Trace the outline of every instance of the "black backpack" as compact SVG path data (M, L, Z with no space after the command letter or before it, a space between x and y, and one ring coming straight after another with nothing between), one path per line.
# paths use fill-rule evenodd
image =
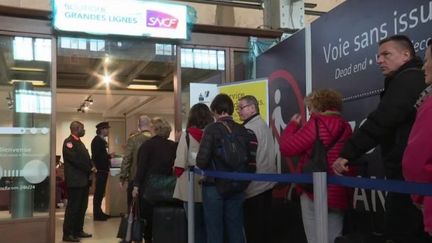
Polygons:
M226 122L222 121L217 123L221 124L220 129L222 136L213 161L214 163L215 170L229 172L250 173L254 173L256 170L256 163L255 159L256 155L257 140L255 135L252 131L240 126L236 129L232 129ZM215 180L218 193L223 197L227 197L244 191L249 185L250 181L245 181L215 178Z

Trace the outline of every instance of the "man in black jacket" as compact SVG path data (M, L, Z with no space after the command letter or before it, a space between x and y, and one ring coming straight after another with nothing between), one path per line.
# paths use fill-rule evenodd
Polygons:
M204 215L207 237L209 243L215 242L222 243L225 237L229 242L242 243L247 242L243 233L243 226L244 222L242 205L244 200L244 192L237 191L227 196L221 193L223 185L232 184L226 181L207 177L203 183L202 195L203 199ZM247 151L250 162L255 162L255 156L257 143L255 134L234 121L232 117L234 109L233 102L229 96L225 94L219 94L214 99L211 104L210 108L216 118L217 122L208 125L205 129L200 145L199 151L196 158L196 163L199 168L206 170L216 170L216 168L228 167L233 162L227 161L221 155L221 150L226 147L223 144L224 134L229 132L238 136L236 139L247 140Z
M79 238L91 237L92 235L84 232L83 229L84 219L87 208L89 189L89 179L92 167L89 153L85 146L79 138L85 135L84 125L78 121L73 121L70 126L71 135L63 141L63 151L65 180L68 191L68 202L66 207L65 216L63 227L63 241L72 242L80 242Z
M94 220L99 221L104 221L110 217L104 213L101 208L102 201L105 194L105 190L107 182L108 174L110 170L110 161L111 157L108 153L108 145L105 139L109 133L109 122L102 122L96 125L96 133L97 134L91 142L92 160L97 170L96 174L95 189L93 199L93 215Z
M377 108L369 115L364 123L347 142L338 159L333 163L333 168L336 173L340 174L348 170L347 165L348 161L356 160L368 151L378 145L381 145L381 153L387 179L403 180L401 162L411 128L415 119L416 111L414 105L420 94L425 88L424 75L421 69L422 63L420 59L415 56L415 51L411 41L407 36L395 35L380 41L377 62L385 77L384 90ZM386 221L385 228L386 237L396 242L418 242L414 240L422 233L421 215L411 202L409 195L389 192L386 197L385 206L386 210L385 217Z

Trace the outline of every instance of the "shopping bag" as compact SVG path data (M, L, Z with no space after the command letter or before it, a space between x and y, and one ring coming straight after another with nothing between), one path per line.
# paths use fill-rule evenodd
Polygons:
M341 128L337 135L329 145L328 147L325 146L320 137L319 132L319 128L318 119L315 119L315 124L316 136L311 153L311 157L309 159L304 165L302 171L304 173L327 172L328 168L328 164L327 155L328 151L338 142L344 131L344 128ZM309 192L313 192L313 184L301 184L301 186L305 191Z
M137 203L137 198L134 198L131 205L129 210L129 214L127 214L121 218L121 220L118 231L117 236L117 238L119 238L123 240L122 242L140 241L142 240L142 231L140 218L139 203Z
M176 182L176 176L166 175L150 174L144 186L142 194L142 198L151 203L162 203L177 202L177 200L173 198L173 195Z

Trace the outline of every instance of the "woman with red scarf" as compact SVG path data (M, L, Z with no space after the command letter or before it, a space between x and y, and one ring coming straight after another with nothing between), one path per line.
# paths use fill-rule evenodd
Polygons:
M211 113L207 105L200 103L193 105L189 113L186 132L181 135L177 149L176 158L174 165L177 181L175 188L173 197L182 200L187 208L186 204L188 195L188 174L183 172L190 166L195 166L195 162L198 151L205 126L214 121ZM195 183L195 243L206 243L206 235L204 221L202 199L201 191L202 191L198 176L195 176Z

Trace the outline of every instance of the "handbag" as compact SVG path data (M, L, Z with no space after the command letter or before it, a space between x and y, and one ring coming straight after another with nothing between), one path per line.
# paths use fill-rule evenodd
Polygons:
M316 136L311 153L310 159L304 164L302 172L304 173L323 172L327 172L328 166L327 153L339 140L343 133L345 129L342 127L338 134L332 142L331 142L327 148L322 141L319 134L319 128L318 119L315 119L315 124ZM309 192L313 192L313 185L308 183L309 184L301 184L301 186L305 191Z
M142 198L151 203L166 203L177 202L177 199L173 198L174 190L176 182L176 176L171 175L150 174L146 182L142 191Z
M142 231L140 217L139 204L135 202L138 200L134 198L130 207L129 212L129 213L122 217L120 223L117 235L117 239L118 238L122 239L122 242L127 242L138 241L138 242L142 240Z

